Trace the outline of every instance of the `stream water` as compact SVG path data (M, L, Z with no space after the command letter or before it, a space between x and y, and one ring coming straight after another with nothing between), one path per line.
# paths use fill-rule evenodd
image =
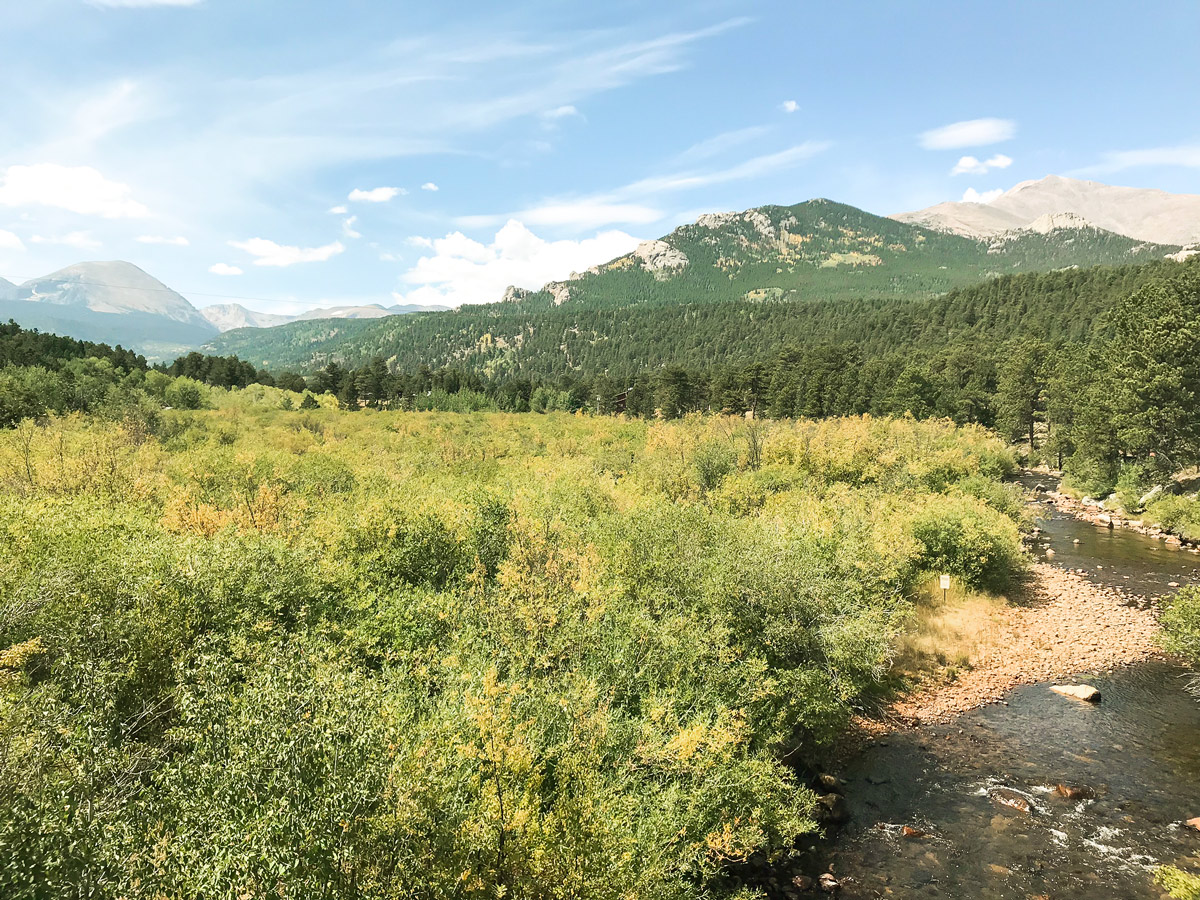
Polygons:
M1099 688L1104 700L1095 706L1057 696L1044 685L1021 686L1008 696L1007 703L978 710L952 724L898 734L863 751L842 774L852 821L825 849L822 860L842 882L843 898L916 897L1078 900L1161 898L1165 895L1152 883L1154 870L1165 863L1200 868L1200 834L1181 823L1200 814L1200 702L1187 693L1187 671L1179 665L1158 661L1108 673L1081 673L1080 679ZM1172 591L1168 583L1200 583L1200 557L1127 530L1098 528L1039 504L1042 534L1037 552L1054 549L1053 564L1085 572L1087 578L1150 598ZM1096 799L1066 800L1053 790L1059 782L1091 788ZM1026 800L1030 813L999 804L991 793L1001 787ZM904 825L925 834L904 836Z

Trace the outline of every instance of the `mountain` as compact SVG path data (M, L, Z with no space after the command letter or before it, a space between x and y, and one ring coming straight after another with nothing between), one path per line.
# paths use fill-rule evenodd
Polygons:
M1102 229L1142 241L1164 244L1184 245L1200 241L1200 195L1172 194L1159 190L1115 186L1052 175L1038 180L1021 182L988 204L945 202L926 209L894 216L895 220L968 237L985 238L1018 228L1027 228L1040 216L1071 213Z
M238 328L251 327L270 327L291 321L293 317L258 312L247 308L237 303L227 303L203 307L198 311L221 332Z
M1013 273L1154 261L1178 250L1177 245L1154 245L1105 231L1073 218L1047 219L1034 229L1004 231L989 240L972 239L882 217L824 198L798 204L706 215L660 239L642 243L633 252L536 291L510 287L499 302L422 315L340 323L298 322L263 331L245 329L224 334L207 345L209 352L234 355L271 369L316 369L332 361L355 367L379 355L401 368L458 366L492 374L637 371L686 358L702 363L735 346L741 353L754 344L764 349L783 340L795 311L816 303L845 305L848 301L915 301Z
M216 334L216 328L183 297L133 264L119 261L80 263L16 286L0 303L0 319L13 319L23 326L89 340L126 346L144 353L151 358L165 358L174 353L198 346Z

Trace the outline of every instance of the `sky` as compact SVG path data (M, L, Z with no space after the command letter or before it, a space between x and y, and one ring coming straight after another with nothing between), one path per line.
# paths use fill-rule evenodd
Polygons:
M946 200L987 199L1020 181L1057 174L1200 195L1200 117L1195 114L1195 87L1200 81L1200 5L1193 0L1125 2L840 2L692 0L688 3L444 2L421 4L350 0L39 0L0 4L0 276L19 282L83 260L122 259L137 264L200 306L233 301L269 313L365 303L459 304L496 301L509 283L530 289L627 252L702 213L828 197L884 215Z

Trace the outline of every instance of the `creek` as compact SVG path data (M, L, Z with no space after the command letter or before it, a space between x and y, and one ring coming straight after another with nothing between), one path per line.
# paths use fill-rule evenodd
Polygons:
M1153 881L1154 870L1165 863L1200 869L1200 833L1181 823L1200 814L1200 702L1188 693L1189 675L1183 666L1160 660L1110 672L1081 672L1079 679L1100 689L1103 701L1095 706L1059 696L1042 683L1016 688L999 704L985 707L947 724L893 734L860 752L842 772L851 822L820 851L820 870L833 869L845 898L916 897L1077 900L1163 898ZM1038 503L1041 533L1033 551L1061 567L1082 571L1089 580L1128 591L1132 602L1149 602L1181 585L1200 582L1200 557L1129 530L1099 528ZM1059 783L1089 788L1095 799L1066 799L1054 790ZM1003 795L1027 811L997 801Z

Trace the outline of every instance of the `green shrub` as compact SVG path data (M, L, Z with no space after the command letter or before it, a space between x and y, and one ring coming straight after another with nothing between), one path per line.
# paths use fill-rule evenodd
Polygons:
M1164 529L1190 539L1196 540L1200 539L1200 497L1191 497L1176 495L1160 495L1160 497L1149 503L1146 512L1146 518L1158 524Z
M1021 550L1016 524L1004 515L972 499L947 497L933 502L911 521L911 532L922 548L917 565L927 571L959 576L969 588L1003 591L1025 570L1026 563Z
M1062 486L1065 492L1078 496L1103 497L1108 495L1116 484L1118 476L1118 467L1115 463L1099 462L1076 453L1065 465Z
M1164 889L1173 900L1200 900L1200 876L1189 874L1173 866L1159 867L1155 874L1155 883Z
M1192 586L1181 589L1165 600L1161 620L1164 629L1165 645L1168 650L1183 656L1195 664L1200 664L1200 587Z

